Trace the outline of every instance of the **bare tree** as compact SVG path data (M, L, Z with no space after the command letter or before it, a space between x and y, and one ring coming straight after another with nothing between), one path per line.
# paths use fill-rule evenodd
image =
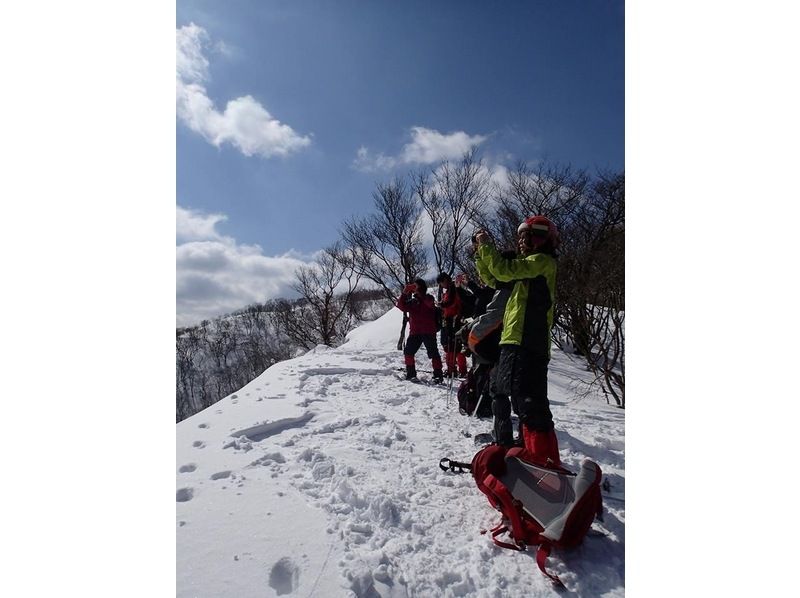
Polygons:
M300 267L297 273L297 283L292 286L307 302L312 322L322 344L331 346L343 340L346 333L350 330L353 319L351 307L351 297L357 287L360 277L355 268L355 252L352 246L343 251L341 243L338 243L324 250L317 259L314 267Z
M316 335L309 323L304 316L304 300L291 301L284 299L280 299L275 301L273 310L270 315L275 325L292 343L301 347L307 350L312 348L318 344Z
M395 178L390 184L379 184L373 197L376 213L360 220L353 219L345 223L342 235L347 245L353 249L354 267L359 274L379 287L388 301L395 302L403 285L424 274L428 269L426 252L422 241L421 226L421 208L401 179ZM397 349L403 349L407 318L404 313Z
M487 227L498 242L511 248L516 246L516 229L525 218L535 215L545 215L560 227L569 220L582 201L589 181L589 175L584 170L573 170L571 166L564 166L542 162L533 167L524 162L519 162L514 170L508 172L507 186L498 192L494 217L486 222Z
M430 177L424 173L412 174L413 188L416 196L422 204L431 222L434 258L437 271L452 275L457 268L474 274L474 266L471 260L462 250L469 245L469 238L472 231L480 221L484 220L484 212L491 195L491 177L482 160L477 157L477 150L473 148L462 156L461 160L455 163L446 160L433 171Z
M232 357L237 348L237 339L233 329L233 324L228 318L215 318L214 323L214 330L204 336L209 354L213 360L213 369L217 395L224 396L236 390L233 373L231 368L233 364Z
M354 318L351 298L361 276L355 269L355 253L352 246L344 250L339 242L321 252L313 266L301 266L296 272L296 282L291 286L300 294L301 300L292 305L287 302L280 304L275 319L282 330L290 339L308 349L320 344L334 346L344 340L345 335L351 328Z
M606 393L621 407L625 407L624 388L624 316L625 312L624 291L624 174L601 173L587 188L585 195L564 224L562 233L563 243L559 261L558 294L559 300L556 307L556 325L577 353L584 357Z
M176 377L176 415L178 422L207 407L221 397L212 386L214 376L212 372L213 366L208 349L209 345L208 339L211 323L206 320L198 326L177 330Z
M395 301L403 285L424 274L428 267L426 253L422 242L421 225L421 208L411 195L405 183L399 178L388 184L379 184L373 195L375 213L360 219L352 219L344 223L342 237L346 244L352 251L354 269L358 274L381 288L387 300Z
M238 377L251 380L277 361L289 357L276 355L278 352L274 336L270 331L269 313L262 304L254 304L235 314L236 334L239 339L239 350L240 356Z
M176 417L178 422L198 411L200 407L199 389L197 383L197 366L196 359L201 347L195 327L189 329L178 329L176 337L176 399Z

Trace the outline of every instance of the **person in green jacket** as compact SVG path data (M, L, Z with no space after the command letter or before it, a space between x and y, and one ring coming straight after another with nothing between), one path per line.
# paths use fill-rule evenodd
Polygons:
M531 460L546 466L560 467L557 440L547 394L547 377L550 355L556 280L556 250L560 244L557 226L545 216L534 216L525 220L518 228L518 245L520 256L516 259L505 259L496 248L485 231L480 231L477 236L476 264L478 271L501 282L514 282L513 289L506 305L500 342L501 351L495 379L496 395L510 397L511 406L520 418L522 440ZM505 421L495 423L495 429L510 430L510 410L501 408L494 414ZM498 443L511 444L510 438L497 438Z

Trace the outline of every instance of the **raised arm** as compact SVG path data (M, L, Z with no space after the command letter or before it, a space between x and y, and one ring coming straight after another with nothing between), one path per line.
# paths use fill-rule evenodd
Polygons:
M510 260L503 258L493 245L486 243L479 247L477 253L479 260L483 261L490 274L499 281L506 282L517 280L534 278L538 276L551 274L555 267L555 262L552 257L545 254L534 254L527 257Z

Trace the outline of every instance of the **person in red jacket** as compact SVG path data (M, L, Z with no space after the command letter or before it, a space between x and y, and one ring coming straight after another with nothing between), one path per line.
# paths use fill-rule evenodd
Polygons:
M416 279L414 283L406 285L395 306L408 314L409 318L410 332L404 348L404 358L406 369L406 379L417 381L415 362L415 355L422 344L426 347L427 355L431 360L434 381L441 382L443 378L442 363L436 342L436 309L434 299L431 295L427 294L427 283L422 279Z
M465 378L467 374L466 356L461 351L462 345L456 332L461 326L461 301L455 285L449 275L441 272L437 278L437 282L444 293L439 304L442 309L443 324L441 332L441 343L445 352L447 370L444 376ZM456 375L456 364L459 372Z

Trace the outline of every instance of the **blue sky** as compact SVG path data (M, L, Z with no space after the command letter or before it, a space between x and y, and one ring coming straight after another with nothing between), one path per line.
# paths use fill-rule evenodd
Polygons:
M587 168L624 169L624 3L616 1L502 2L279 1L187 2L178 1L176 31L178 45L176 157L178 325L188 324L275 296L288 296L293 269L336 240L340 223L349 216L370 212L375 184L412 169L429 168L475 145L498 178L519 159L531 163L545 159Z

